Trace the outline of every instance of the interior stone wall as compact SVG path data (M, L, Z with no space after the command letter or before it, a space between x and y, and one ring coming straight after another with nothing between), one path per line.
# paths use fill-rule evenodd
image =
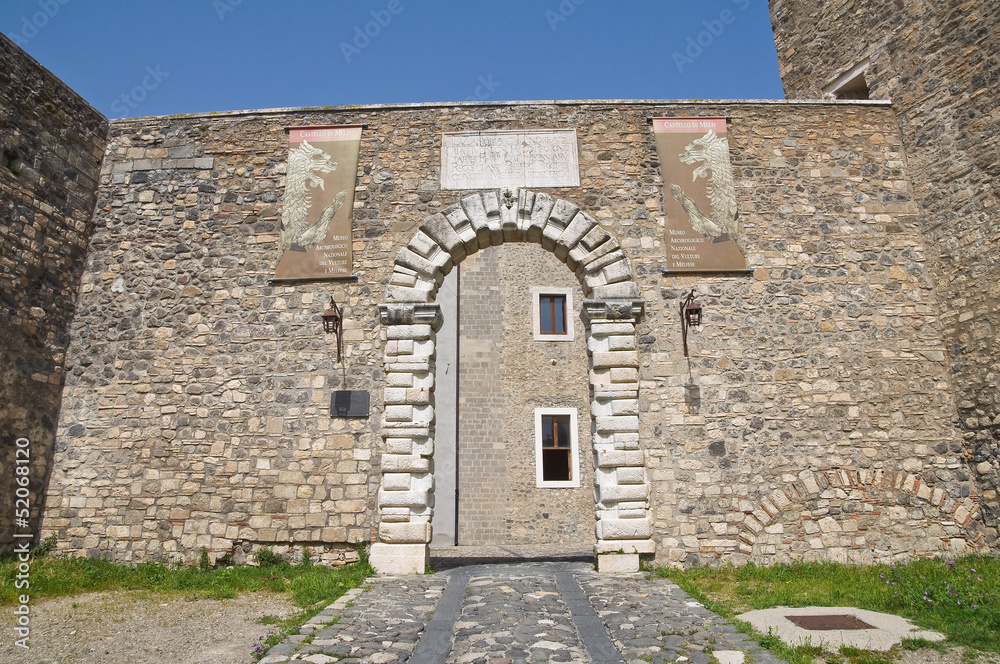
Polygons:
M422 350L432 335L430 323L384 325L378 306L388 301L397 258L428 218L456 207L470 192L440 190L441 131L574 127L578 136L581 185L542 192L576 206L619 242L646 310L636 328L633 364L618 375L638 386L637 414L580 413L581 425L604 437L612 426L635 426L635 450L612 450L595 460L600 482L630 454L648 479L655 553L662 562L773 560L800 545L764 540L792 512L801 531L813 520L851 532L840 489L848 485L859 504L907 505L904 518L885 521L895 544L885 551L867 538L808 538L809 550L851 560L906 556L985 546L976 495L959 431L939 296L930 277L922 225L893 108L881 103L557 103L438 104L213 114L114 121L102 171L96 224L73 326L44 532L56 534L61 550L135 560L159 556L192 562L203 545L215 557L261 545L338 547L399 530L402 543L427 535L387 525L377 509L380 478L396 471L380 466L387 451L384 427L403 412L384 405L387 363ZM730 116L729 147L752 274L665 276L664 220L658 159L648 116ZM362 136L354 215L355 281L272 283L287 152L287 125L367 123ZM331 389L369 390L373 402L368 420L331 420L328 409ZM329 294L345 305L345 361L337 365L319 322ZM689 358L681 350L677 304L693 287L705 310L705 324L691 334ZM587 361L600 373L614 326L604 321ZM824 486L814 475L823 472L848 478ZM524 325L524 317L512 316L504 325Z
M586 329L580 315L584 295L576 275L549 252L534 244L506 244L476 253L461 264L460 318L460 398L459 457L460 461L459 544L527 544L540 542L579 543L588 549L594 544L593 453L590 431L590 399L588 395ZM536 488L534 410L538 407L577 408L580 452L579 488ZM574 289L569 317L575 319L574 341L538 341L533 338L532 287L536 286ZM438 409L438 417L449 416Z
M0 34L0 250L0 464L0 555L9 554L15 544L14 531L37 541L59 410L65 353L88 240L93 228L92 215L96 199L98 175L107 139L107 119L8 39ZM28 478L27 487L17 482Z
M487 250L470 257L461 265L459 300L458 477L458 523L457 542L461 544L498 544L505 540L507 454L503 432L506 418L503 357L504 341L504 300L499 281L500 252ZM453 416L438 409L437 418ZM452 496L439 496L435 500L453 500Z
M929 271L940 288L947 357L958 400L958 421L963 433L966 454L977 478L991 538L996 539L1000 507L1000 391L997 380L1000 352L994 341L1000 322L998 275L1000 271L996 180L1000 172L1000 117L997 110L1000 85L1000 2L994 0L960 3L919 0L771 0L770 5L782 78L788 98L819 98L825 86L866 58L871 60L866 75L873 99L892 99L927 243Z

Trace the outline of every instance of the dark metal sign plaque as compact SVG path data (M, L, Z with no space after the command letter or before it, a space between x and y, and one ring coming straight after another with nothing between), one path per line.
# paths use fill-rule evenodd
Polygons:
M875 627L866 623L853 615L837 614L839 615L790 615L784 617L803 629L821 631L844 630L876 629Z
M344 391L333 391L331 398L330 416L342 418L365 418L369 417L370 404L370 395L368 391L350 390Z

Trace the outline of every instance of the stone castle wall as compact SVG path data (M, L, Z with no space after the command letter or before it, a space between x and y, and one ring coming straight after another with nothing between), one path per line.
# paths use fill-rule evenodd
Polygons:
M650 496L658 559L668 561L829 558L862 562L985 545L959 431L939 300L928 270L920 210L916 204L893 108L875 103L563 103L549 104L428 105L241 113L115 121L102 172L98 213L71 338L63 406L45 523L63 550L128 560L162 557L192 561L203 546L215 557L261 545L335 547L373 537L382 452L384 358L414 342L386 338L378 317L397 257L426 217L454 206L467 192L440 190L441 131L573 127L578 133L581 186L545 190L582 208L621 244L646 307L638 327L638 431ZM666 276L662 187L649 116L729 115L731 154L752 275ZM353 231L356 281L272 284L287 153L286 125L363 123ZM368 420L331 420L328 410L331 389L364 389L372 394ZM345 361L337 366L319 323L330 293L345 306ZM693 287L705 309L705 323L689 339L690 359L681 350L677 303ZM581 428L594 427L587 412L580 412Z
M1000 246L996 228L1000 215L995 184L1000 171L1000 116L997 111L1000 82L1000 2L992 0L970 3L937 3L924 0L897 2L870 0L770 0L781 75L788 98L820 98L824 87L867 58L871 60L866 76L873 99L892 99L927 240L930 273L939 286L947 346L947 359L956 386L959 418L969 460L978 480L992 537L996 537L1000 510L1000 391L997 380L1000 369L1000 351L994 341L1000 322Z
M86 102L4 36L0 35L0 247L0 398L0 513L0 554L9 554L14 543L15 514L28 522L15 530L20 534L38 534L46 482L50 468L63 379L64 356L87 245L91 232L99 169L107 138L107 120ZM16 482L28 477L27 488Z

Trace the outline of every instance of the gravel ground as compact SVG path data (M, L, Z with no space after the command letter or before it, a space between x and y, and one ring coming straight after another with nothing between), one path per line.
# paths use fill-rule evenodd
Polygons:
M31 634L29 651L14 646L14 609L6 606L0 614L0 664L249 664L255 660L250 653L254 640L269 628L258 621L265 616L287 616L296 610L287 596L268 593L252 593L233 600L188 600L181 596L168 596L137 592L99 593L40 601L31 605ZM901 664L1000 664L1000 656L993 654L976 660L963 658L963 648L953 648L940 653L931 649L901 653L895 660ZM817 664L826 664L823 658L816 660Z
M43 600L31 605L29 650L15 646L13 608L5 607L0 616L0 664L73 664L78 663L129 664L246 664L255 661L250 653L254 640L269 628L258 621L265 616L288 616L296 610L287 596L268 593L253 593L231 600L189 599L174 595L155 595L139 592L111 592Z

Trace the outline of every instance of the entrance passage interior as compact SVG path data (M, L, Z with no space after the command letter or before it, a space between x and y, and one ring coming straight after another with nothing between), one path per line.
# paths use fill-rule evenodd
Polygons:
M420 573L427 568L433 518L444 532L449 499L438 504L435 494L459 498L450 520L459 545L467 533L481 541L593 542L599 569L612 573L639 570L639 555L655 553L649 509L650 487L640 442L639 363L636 329L645 309L627 257L615 237L574 204L539 192L507 188L464 196L457 204L426 218L397 259L379 311L385 331L385 378L378 536L371 549L371 563L379 573ZM546 479L544 469L544 415L570 415L569 431L570 479ZM454 489L443 486L446 440L437 441L437 426L448 414L436 411L436 381L449 366L459 374L448 378L454 401ZM438 339L444 317L438 297L442 283L455 266L468 264L453 287L457 325L449 339ZM450 366L437 346L450 343L454 347ZM593 462L580 463L581 449Z
M444 322L438 333L435 387L435 420L433 548L457 545L482 547L487 556L491 547L504 547L520 556L533 556L543 544L552 553L593 551L595 542L592 445L586 338L579 311L584 296L577 278L554 254L535 244L517 243L491 247L467 258L448 275L437 296Z

